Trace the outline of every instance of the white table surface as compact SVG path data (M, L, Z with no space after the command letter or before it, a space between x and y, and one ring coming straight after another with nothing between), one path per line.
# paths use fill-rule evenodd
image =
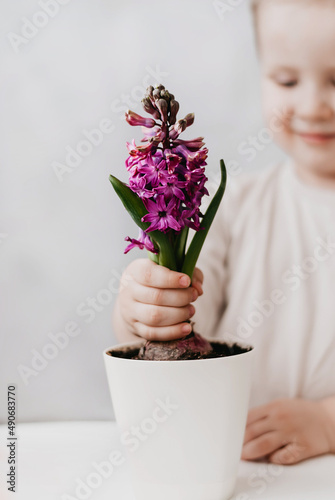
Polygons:
M125 456L115 422L51 422L41 423L17 424L16 432L17 440L17 490L15 494L8 492L5 478L8 471L7 457L8 453L6 446L8 433L6 426L0 426L0 500L80 500L75 491L79 479L85 482L86 478L96 471L93 462L100 463L109 459L111 451L118 450ZM232 500L250 500L254 499L265 500L335 500L335 455L328 455L308 460L302 463L291 466L277 466L265 463L240 461L236 490ZM101 484L86 495L89 500L134 500L129 482L129 471L126 460L115 468L109 478L101 479Z

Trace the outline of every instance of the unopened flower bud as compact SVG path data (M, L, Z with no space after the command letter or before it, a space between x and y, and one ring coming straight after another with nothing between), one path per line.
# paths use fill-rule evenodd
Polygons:
M146 90L146 92L144 98L148 98L152 103L154 106L155 99L154 101L153 92L154 88L153 86L149 86Z
M190 113L186 115L184 119L186 122L186 127L188 127L193 124L195 116L194 113Z
M160 90L156 88L153 92L153 96L155 100L161 99L160 98Z
M179 104L176 100L172 99L170 102L170 116L169 121L170 125L174 125L176 122L176 117L179 110Z
M161 98L165 99L168 103L170 100L170 95L168 91L164 89L165 90L161 90L160 94Z
M156 107L153 105L149 97L145 97L142 101L142 103L144 110L148 113L152 114L155 119L159 119L160 118L160 114Z
M158 99L156 103L156 105L160 112L161 118L163 122L167 122L168 116L168 104L166 100L164 99Z
M184 119L180 119L182 120L178 120L174 126L174 127L178 134L181 134L187 127L187 121Z

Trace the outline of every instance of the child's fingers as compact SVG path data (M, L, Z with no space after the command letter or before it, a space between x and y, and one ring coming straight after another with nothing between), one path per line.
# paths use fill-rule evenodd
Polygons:
M184 307L167 307L141 303L134 301L132 307L132 317L134 321L138 321L149 326L157 327L173 325L180 323L185 322L193 316L195 312L195 309L193 305L188 305Z
M172 271L163 266L161 266L148 259L138 259L129 266L130 271L137 282L145 286L161 288L187 288L190 284L191 280L186 274Z
M244 438L244 444L257 438L261 436L262 435L275 430L275 426L272 420L268 419L264 419L258 420L252 424L249 424L246 428Z
M269 432L247 443L243 446L241 458L244 460L254 460L267 455L273 452L282 446L283 438L282 434L277 431L272 431L274 432Z
M192 286L197 289L199 295L201 295L203 294L203 290L202 286L204 278L204 276L202 272L199 268L195 268L193 273L192 280Z
M268 405L261 405L263 406L255 407L249 410L246 424L247 426L259 420L263 419L267 417L269 413L269 409Z
M306 446L300 445L296 442L292 442L283 447L278 449L273 453L269 455L268 460L271 463L281 465L290 465L295 464L303 460L307 459L311 457L310 449Z
M204 280L204 276L202 271L199 268L195 267L193 274L192 281L196 281L201 283L202 284Z
M179 324L161 327L155 327L136 321L133 326L135 333L146 340L165 341L178 339L189 334L192 328L190 323L179 323Z
M161 306L178 307L183 307L196 300L199 294L197 290L193 287L189 287L185 289L166 289L144 286L134 281L131 292L132 294L132 299L141 303Z

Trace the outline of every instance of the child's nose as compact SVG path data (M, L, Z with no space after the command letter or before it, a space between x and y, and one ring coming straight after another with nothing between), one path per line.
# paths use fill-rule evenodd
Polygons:
M334 117L334 108L332 104L327 97L328 96L317 87L312 87L314 88L307 89L302 95L296 110L300 118L309 121L323 121L328 120Z

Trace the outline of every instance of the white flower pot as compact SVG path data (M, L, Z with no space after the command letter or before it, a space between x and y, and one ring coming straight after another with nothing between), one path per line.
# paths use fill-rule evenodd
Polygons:
M117 422L121 432L121 441L126 448L132 477L132 484L136 500L225 500L230 498L234 491L247 417L250 388L252 362L254 350L231 356L200 360L156 361L133 360L111 356L106 353L120 348L141 346L143 341L111 347L103 352L111 395Z

